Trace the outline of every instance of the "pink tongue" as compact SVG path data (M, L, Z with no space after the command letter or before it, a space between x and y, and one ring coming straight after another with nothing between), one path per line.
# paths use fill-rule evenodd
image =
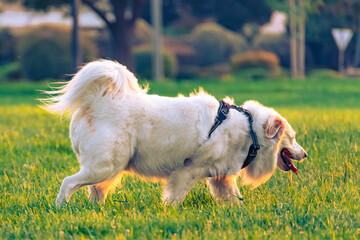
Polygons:
M290 157L288 156L291 155L289 151L286 149L284 151L286 155L287 164L294 173L297 173L297 169L293 163L292 162Z
M295 164L290 163L292 164L289 166L294 173L297 173L297 168L293 165Z

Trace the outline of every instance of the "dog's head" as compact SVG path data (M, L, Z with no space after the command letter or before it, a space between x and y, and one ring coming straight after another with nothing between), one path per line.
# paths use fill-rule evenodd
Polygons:
M295 140L295 132L287 121L278 113L273 109L264 106L255 101L248 101L244 103L244 108L250 111L254 119L254 129L257 134L261 147L256 158L248 167L244 169L244 179L245 183L257 186L267 181L275 170L277 165L281 170L286 171L292 170L294 172L298 172L292 160L300 161L308 155L305 151Z
M295 136L295 132L287 121L278 114L270 114L264 125L264 133L266 138L272 140L278 144L276 149L277 153L277 165L281 170L286 171L292 170L295 174L297 172L297 168L295 166L292 161L293 160L299 161L307 157L307 153L296 141Z

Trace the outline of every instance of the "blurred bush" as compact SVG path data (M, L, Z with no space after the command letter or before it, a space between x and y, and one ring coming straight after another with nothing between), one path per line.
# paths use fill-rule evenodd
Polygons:
M231 73L231 69L230 65L225 63L226 64L220 64L204 67L199 67L198 69L197 76L195 77L211 79L218 78L222 78L222 77Z
M166 51L172 53L176 57L178 64L178 69L177 78L184 79L188 79L197 77L198 68L197 63L196 54L193 48L192 48L190 39L189 35L181 35L176 37L172 36L168 36L164 37L164 42L163 40L164 47Z
M255 36L253 41L253 45L255 49L259 49L275 53L279 57L280 61L280 65L287 68L290 68L290 38L285 34L260 34ZM314 57L312 52L307 43L306 42L305 55L305 59L306 69L310 69L314 68Z
M260 28L258 24L254 23L247 23L243 25L242 30L241 32L248 42L253 42L253 39L259 34Z
M152 60L153 48L149 45L142 45L144 46L139 46L134 49L134 54L136 74L137 76L142 78L151 79L152 77ZM177 75L178 69L178 63L176 58L175 55L165 50L162 54L163 59L164 63L164 73L165 77L169 78L173 78Z
M334 70L330 69L316 69L311 71L308 77L310 78L317 79L323 79L325 80L337 78L341 78L343 76L340 73Z
M233 73L232 75L235 80L251 80L272 79L288 79L289 74L287 69L284 69L280 68L276 71L275 72L264 68L247 68L245 69L239 70Z
M199 75L199 67L195 66L191 66L189 65L181 66L180 64L178 75L177 73L177 78L180 79L194 79L198 77Z
M4 29L0 29L0 65L6 64L14 61L16 57L16 39L14 35L12 34L11 30L7 28L2 28Z
M20 39L18 47L18 52L20 56L20 64L22 72L25 78L35 80L39 80L47 78L55 78L64 77L64 74L71 73L71 60L72 62L70 47L70 29L68 26L60 25L41 25L30 28ZM89 61L96 57L97 49L91 40L87 39L86 36L82 35L81 41L83 61Z
M136 22L135 26L135 30L133 44L136 45L140 45L151 44L151 43L153 36L153 30L151 26L144 20L142 19L138 19Z
M231 59L231 63L234 70L239 70L249 68L262 68L270 71L275 72L279 70L279 64L280 62L278 56L274 53L261 50L255 50L253 51L249 51L245 53L241 54L234 55Z
M208 66L223 63L229 62L230 57L234 54L240 53L246 51L247 47L247 43L243 36L230 31L226 29L215 23L205 23L199 25L193 30L191 35L192 45L196 53L198 61L198 65L203 66Z
M290 52L289 37L285 34L260 34L256 36L255 35L253 42L253 44L256 49L261 49L270 52L274 53L279 57L280 63L282 66L286 67L290 67Z
M193 28L198 24L199 20L194 15L187 11L182 11L179 18L170 25L166 26L164 29L164 33L169 36L169 35L173 36L186 35L190 34Z
M19 62L14 62L3 65L0 65L0 82L2 81L18 79L20 78L20 66Z

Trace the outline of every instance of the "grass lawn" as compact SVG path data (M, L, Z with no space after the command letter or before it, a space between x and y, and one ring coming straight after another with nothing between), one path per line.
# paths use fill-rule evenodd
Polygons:
M99 238L120 239L124 238L153 239L169 238L180 239L360 239L360 177L359 170L360 124L360 81L347 79L333 80L311 80L303 81L285 81L189 82L150 83L151 93L170 96L175 96L179 93L187 94L200 86L219 99L227 95L233 97L239 105L246 99L255 99L268 106L276 108L291 124L297 132L297 141L310 153L306 161L297 164L299 174L285 173L278 169L267 183L254 190L238 183L246 204L242 206L216 202L211 196L205 182L199 182L191 191L182 205L178 207L165 206L161 201L162 183L155 183L126 174L114 194L110 195L104 205L89 204L85 188L75 193L68 204L58 211L54 203L63 178L78 171L79 165L72 151L68 131L68 121L61 122L58 117L49 114L37 107L36 98L44 97L37 90L47 89L47 83L0 83L0 239L44 239L63 238L68 239Z

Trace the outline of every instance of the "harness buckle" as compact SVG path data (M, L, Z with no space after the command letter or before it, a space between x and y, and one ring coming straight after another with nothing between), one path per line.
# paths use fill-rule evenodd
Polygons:
M227 115L229 112L229 106L227 105L230 105L224 102L225 101L220 101L220 105L218 113L217 119L222 122L223 121L226 119L227 119Z
M223 110L221 110L218 115L218 117L217 115L218 120L222 122L223 120L227 119L227 117L225 113L224 114Z
M256 144L251 144L249 150L248 155L251 157L256 157L257 153L257 152L260 148L260 145Z

